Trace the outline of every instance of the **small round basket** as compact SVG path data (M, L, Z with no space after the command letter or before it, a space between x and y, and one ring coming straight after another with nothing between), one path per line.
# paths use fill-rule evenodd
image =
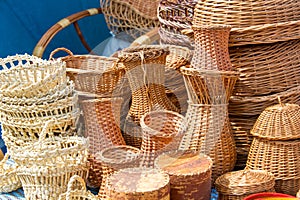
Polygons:
M7 162L9 155L10 154L6 153L3 159L0 163L0 193L6 193L11 192L17 189L22 187L21 183L17 175L17 168L15 164L8 164Z
M60 195L58 200L79 200L77 199L84 200L99 200L99 198L91 193L90 191L87 191L86 185L84 179L81 177L77 175L73 175L75 176L72 176L68 184L67 191L67 192Z
M67 77L66 76L66 64L60 60L54 61L41 61L40 63L36 62L31 62L31 59L25 61L25 63L19 61L18 55L14 57L11 56L0 60L0 64L3 69L0 73L0 79L1 85L0 90L2 95L9 97L24 97L28 98L37 97L41 97L45 96L49 94L54 94L61 85L66 86ZM11 66L11 64L17 62L18 64L12 67L8 68L7 65Z
M274 192L275 179L274 175L264 170L252 170L246 169L237 171L229 172L217 178L215 182L215 186L219 194L219 200L243 200L247 196L251 194L262 192Z

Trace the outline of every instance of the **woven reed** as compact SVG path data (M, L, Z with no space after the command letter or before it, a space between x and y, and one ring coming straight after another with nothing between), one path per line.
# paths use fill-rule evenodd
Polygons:
M2 160L1 159L0 166L0 193L6 193L11 192L18 189L22 187L21 183L16 173L17 171L17 167L14 163L14 165L8 164L6 163L8 159L9 155L7 152Z
M248 196L252 194L263 192L274 192L275 178L273 174L267 171L263 170L252 170L246 169L237 171L229 172L217 178L215 185L219 195L219 199L224 200L241 200Z
M168 175L164 173L159 170L151 168L127 168L119 171L110 176L107 180L107 190L108 198L112 200L127 199L136 199L159 200L165 200L170 199L170 186L169 182L170 180Z
M123 145L125 146L116 146L107 148L96 154L97 158L97 159L101 161L102 165L102 172L103 170L101 186L99 192L99 196L102 200L107 198L106 189L106 184L107 178L115 172L122 169L127 168L139 167L139 160L141 155L140 150L134 147Z
M230 38L230 44L235 46L248 44L271 43L278 41L284 41L294 39L299 39L300 10L297 5L297 2L291 1L285 1L283 2L279 0L273 1L274 0L247 1L247 2L238 0L234 1L227 0L221 2L213 0L207 0L203 1L199 1L195 7L194 11L193 24L198 26L205 25L213 25L224 24L233 26Z
M143 156L141 162L141 166L146 167L154 167L154 161L157 156L163 152L178 149L183 136L185 134L187 127L183 116L175 112L169 111L151 111L142 116L140 123L143 131L143 136L142 140L141 149Z
M238 71L240 75L235 86L234 95L239 96L258 96L281 92L299 86L300 72L299 66L300 64L300 58L298 49L300 48L300 40L291 40L284 42L279 42L270 44L250 45L239 47L233 47L229 48L230 57L234 69Z
M227 71L232 71L232 66L229 55L228 46L228 42L231 26L222 25L198 26L193 25L192 28L194 32L194 36L195 46L194 54L191 62L191 66L196 69L216 70Z
M170 176L170 186L171 184L170 198L175 200L188 199L210 199L211 186L212 160L207 156L191 151L173 151L166 153L162 154L156 158L155 162L155 166L160 169L166 173Z
M91 193L91 192L87 190L85 180L84 182L83 178L77 175L73 175L75 176L72 176L68 184L67 191L67 192L60 195L58 200L79 200L77 199L86 200L98 200L99 198ZM79 183L76 183L77 182Z
M300 102L300 95L299 91L300 89L300 85L295 87L279 93L276 93L268 95L251 97L251 96L247 97L237 96L231 96L229 103L229 109L230 115L239 116L239 115L248 116L253 116L260 115L263 111L265 109L268 107L278 103L278 97L280 97L282 103L289 103L294 104L292 103L299 104Z
M253 127L251 131L251 135L257 136L261 138L265 138L269 140L286 140L299 139L300 137L299 129L300 123L299 125L300 113L300 106L296 104L278 104L267 108L261 113Z
M282 141L271 141L264 139L254 137L249 153L247 162L247 166L249 169L262 170L266 170L274 174L276 182L275 187L275 191L293 195L297 195L296 194L300 185L300 174L299 170L300 166L300 140Z
M86 179L88 172L88 168L87 163L76 164L60 165L57 163L52 163L52 165L46 166L36 166L34 165L28 168L22 165L18 170L17 174L21 181L25 196L26 199L37 200L57 200L61 194L67 192L67 186L72 176L77 175L85 179Z
M233 71L206 70L189 68L187 67L181 67L181 72L183 75L188 96L189 100L193 103L198 104L227 104L231 95L236 81L238 77L238 73Z
M8 97L25 97L29 98L34 97L42 97L51 94L55 93L57 89L60 85L66 85L67 78L66 77L66 68L65 63L59 60L55 61L42 61L38 63L36 58L25 60L20 61L20 57L18 55L14 57L10 56L1 60L0 59L0 64L3 70L1 70L0 74L1 90L1 94ZM14 64L16 61L17 65L15 67ZM30 60L34 60L32 64ZM11 67L7 69L7 65Z
M228 114L227 104L217 105L209 105L193 104L189 102L189 107L186 115L187 125L188 129L181 142L179 149L184 150L188 149L198 151L209 156L213 161L212 174L212 178L213 182L218 176L230 171L234 168L236 160L236 150L235 143L229 121Z
M125 122L124 133L125 131L124 137L127 145L135 146L139 148L141 144L141 135L140 118L146 113L152 110L163 109L174 111L178 111L178 109L168 98L166 94L164 82L165 82L164 73L165 69L164 66L166 62L166 58L169 51L163 47L152 45L143 45L145 46L124 49L119 55L119 61L123 63L126 71L126 73L132 93L132 102L127 116Z
M151 28L156 27L160 24L157 18L157 9L159 0L148 0L144 1L140 0L127 0L123 1L119 0L100 0L100 4L108 27L113 34L116 35L119 33L124 32L131 36L134 39L148 32Z
M89 138L90 145L89 150L90 155L89 160L91 164L90 173L87 182L89 186L94 187L99 187L101 183L101 179L102 167L100 162L95 160L95 154L104 149L111 146L116 145L125 145L125 141L122 135L120 127L120 115L122 100L122 98L100 98L96 99L84 100L81 103L83 111L84 122L85 126L85 130L84 135Z
M161 44L176 45L186 47L190 49L194 49L194 40L188 36L183 34L180 32L176 30L174 30L168 27L162 26L160 26L158 30L158 31L160 38L160 42Z

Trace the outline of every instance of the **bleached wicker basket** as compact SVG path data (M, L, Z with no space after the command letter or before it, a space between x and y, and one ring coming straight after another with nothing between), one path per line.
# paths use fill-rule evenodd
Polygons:
M8 164L6 163L8 159L9 155L9 153L6 153L3 159L1 160L0 165L0 193L6 193L11 192L17 189L22 187L21 183L17 175L17 166L14 164Z

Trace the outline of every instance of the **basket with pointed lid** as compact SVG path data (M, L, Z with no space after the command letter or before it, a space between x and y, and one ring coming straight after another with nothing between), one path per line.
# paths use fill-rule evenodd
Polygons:
M296 104L291 104L287 103L285 104L282 103L268 107L261 113L253 127L250 133L257 137L265 138L271 140L283 140L300 139L300 134L299 130L300 128L300 106Z
M265 170L255 170L246 169L242 170L229 172L217 178L215 185L217 190L219 194L220 199L242 199L247 196L251 194L261 192L274 191L275 179L273 174Z

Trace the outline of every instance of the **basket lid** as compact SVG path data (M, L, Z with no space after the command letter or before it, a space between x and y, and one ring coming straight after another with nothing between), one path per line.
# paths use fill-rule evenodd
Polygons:
M241 170L237 171L229 172L217 178L215 184L217 191L223 194L228 195L241 195L260 192L269 190L273 188L275 184L275 178L273 174L265 170L256 170L244 169L246 170Z
M281 104L271 106L266 108L260 115L256 121L250 133L257 137L265 138L271 140L283 140L296 139L300 138L300 106L296 104L287 104L279 103Z

